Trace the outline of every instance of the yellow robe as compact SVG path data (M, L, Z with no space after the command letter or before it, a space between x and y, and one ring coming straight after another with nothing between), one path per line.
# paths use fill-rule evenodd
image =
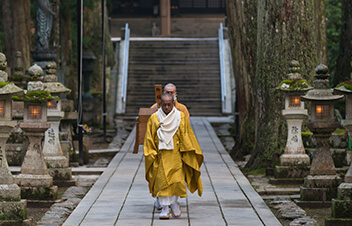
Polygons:
M182 197L187 197L186 182L189 190L193 193L198 189L198 195L201 196L203 191L203 187L200 176L200 168L203 162L203 155L192 129L188 120L184 114L181 112L181 121L178 129L173 138L174 144L174 150L159 150L158 147L159 139L157 134L157 130L159 127L159 122L156 113L152 114L148 121L144 142L144 147L146 180L148 181L150 192L153 197L170 197L174 195Z
M184 113L188 120L189 120L189 116L190 116L189 112L186 106L180 103L176 100L175 101L175 108ZM155 104L150 107L152 108L156 108L156 104Z

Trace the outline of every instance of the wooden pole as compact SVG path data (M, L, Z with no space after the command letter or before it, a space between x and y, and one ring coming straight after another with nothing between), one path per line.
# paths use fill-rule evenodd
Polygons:
M78 124L79 146L79 165L83 165L84 163L83 142L83 135L82 131L83 127L82 122L83 117L82 104L82 46L83 32L82 34L83 28L83 0L78 0L77 3L77 25L78 27L77 38L78 64L77 70L78 74Z

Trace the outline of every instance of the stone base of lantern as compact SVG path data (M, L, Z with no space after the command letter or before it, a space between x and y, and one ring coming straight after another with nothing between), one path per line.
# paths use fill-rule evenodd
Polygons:
M0 207L2 214L0 214L0 225L33 225L33 223L31 224L21 224L22 220L26 218L27 206L27 201L25 200L21 200L17 201L1 201L0 203ZM15 224L13 223L17 222L20 224ZM8 224L4 223L8 221Z
M49 187L21 187L21 197L26 199L33 200L53 200L57 199L58 189L58 187L56 186L53 186Z
M310 166L306 166L304 165L300 166L296 165L297 166L276 166L275 168L274 175L275 173L275 178L304 178L308 175L309 175L310 170Z
M300 196L301 201L320 201L324 202L327 201L331 201L332 199L337 197L337 188L342 181L341 177L337 175L319 175L311 176L313 175L308 175L305 179L304 187L301 187L300 192Z
M53 179L51 176L47 175L38 175L24 174L20 174L14 178L15 183L21 187L27 186L36 187L51 187L53 183Z
M310 159L308 155L306 154L283 154L280 156L280 160L281 166L309 166L310 164Z
M12 201L17 201L21 200L21 191L20 187L16 184L2 184L1 187L0 192L0 196L1 200Z
M72 169L67 167L65 168L48 168L48 174L53 177L53 180L71 180L72 178Z
M53 179L51 176L47 175L35 175L25 174L21 174L14 178L15 183L20 186L21 190L21 197L27 199L39 200L50 199L56 199L57 197L58 186L52 186L53 184Z
M63 156L45 156L44 158L48 169L49 168L61 168L68 167L68 163L67 159Z
M68 162L65 156L49 156L48 157L44 157L47 165L47 171L49 175L53 178L55 186L56 185L65 186L74 186L77 184L77 180L73 179L72 178L72 169L68 167Z
M333 217L329 218L326 218L325 223L325 225L352 225L352 199L351 201L352 195L352 183L343 183L339 185L338 190L338 199L332 199L331 216Z

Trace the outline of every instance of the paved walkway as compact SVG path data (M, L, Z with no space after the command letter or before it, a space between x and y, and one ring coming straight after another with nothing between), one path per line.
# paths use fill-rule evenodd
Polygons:
M65 222L64 226L89 225L136 225L140 226L147 225L212 225L268 225L272 226L281 224L268 208L262 199L251 186L249 182L236 165L226 151L211 126L209 121L221 121L221 118L191 117L191 123L204 155L204 163L201 168L204 191L202 197L198 197L197 192L189 194L187 198L179 199L182 211L182 215L179 219L159 220L159 211L154 209L153 200L148 191L148 187L144 175L144 161L141 145L138 154L132 154L134 142L135 130L131 133L124 145L91 189Z

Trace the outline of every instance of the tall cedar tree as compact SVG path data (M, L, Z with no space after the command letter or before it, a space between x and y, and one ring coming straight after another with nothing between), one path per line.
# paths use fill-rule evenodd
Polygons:
M286 124L281 115L284 97L280 92L275 92L275 87L279 86L279 82L287 78L289 62L294 59L299 61L301 65L301 75L312 83L315 66L319 63L318 56L317 29L310 29L316 26L316 19L315 14L317 9L314 1L308 0L264 0L258 1L256 14L250 11L253 5L248 1L241 5L241 1L234 0L227 5L229 18L230 36L232 43L238 43L232 45L235 73L240 80L236 84L237 89L241 84L242 76L250 80L249 84L242 83L249 86L247 90L250 94L252 107L247 110L251 112L245 112L243 116L240 110L240 129L254 128L254 132L250 130L250 134L254 135L240 144L236 144L234 152L243 150L243 145L250 146L251 141L253 148L251 157L246 166L250 170L269 166L276 160L283 150L286 142L287 131ZM238 71L239 65L246 65L246 70ZM238 92L239 106L243 96ZM256 47L248 43L257 40ZM256 31L252 37L248 31ZM249 132L243 129L239 134ZM243 59L235 56L242 54ZM254 58L250 54L254 49ZM243 41L238 41L239 36ZM251 25L256 27L247 28ZM247 63L240 63L247 60ZM244 18L247 20L238 20ZM253 22L248 24L249 20Z
M3 0L1 6L2 4L2 13L3 17L2 20L5 33L6 50L6 54L9 67L14 67L16 60L15 55L16 51L21 51L23 58L23 65L25 69L29 68L31 64L30 48L31 44L31 34L30 27L31 29L30 4L30 0Z
M351 80L352 66L351 64L352 60L352 1L350 0L343 0L342 7L342 14L341 35L340 42L339 55L337 63L336 75L334 75L338 78L336 80L336 84L342 82L342 81Z
M230 154L231 154L233 158L241 158L252 151L254 143L254 133L255 129L254 125L255 119L254 115L255 85L255 67L256 51L257 25L256 23L257 5L256 1L248 0L226 0L227 10L228 24L233 63L234 75L235 75L237 103L237 110L239 114L238 121L236 121L238 128L238 134L236 134L236 143Z

